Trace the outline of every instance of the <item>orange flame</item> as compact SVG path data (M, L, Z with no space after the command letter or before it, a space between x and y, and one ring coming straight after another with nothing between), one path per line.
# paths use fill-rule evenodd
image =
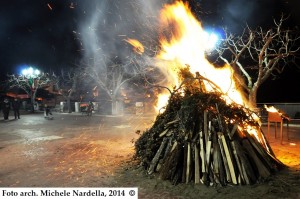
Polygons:
M195 74L197 71L201 75L210 80L220 87L221 91L229 97L225 99L228 103L236 102L237 104L246 105L246 101L238 90L233 79L233 71L229 65L224 65L223 67L219 68L214 67L205 57L205 50L212 47L207 34L202 27L200 22L194 17L189 8L188 5L178 1L174 4L165 6L160 15L162 32L166 32L166 30L172 30L167 34L161 35L160 44L161 42L162 49L158 56L159 59L171 61L168 67L163 69L170 83L169 87L178 86L179 82L178 75L178 71L187 64L190 66L190 71ZM207 91L212 91L213 89L211 85L206 81L205 86ZM165 67L167 64L161 64Z
M127 38L129 39L125 39L125 41L132 45L134 47L133 49L136 53L141 55L142 54L144 53L144 47L138 40Z
M273 113L278 112L280 111L273 106L268 107L267 105L264 105L265 109L269 112L273 112Z

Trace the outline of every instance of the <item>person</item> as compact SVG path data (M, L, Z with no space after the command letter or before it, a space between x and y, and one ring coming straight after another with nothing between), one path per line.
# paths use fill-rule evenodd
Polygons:
M11 106L10 108L10 103L8 99L6 98L5 98L2 104L2 108L4 119L4 120L8 120L9 118L9 114L10 110Z
M19 113L20 105L20 101L16 98L15 98L12 104L12 106L14 113L15 119L20 119L20 111Z
M52 114L50 107L46 104L45 105L45 118L49 118L49 115L53 115ZM50 116L50 118L51 118L51 117Z
M89 101L87 109L87 114L88 116L92 116L92 111L94 110L94 106L92 102L90 101Z

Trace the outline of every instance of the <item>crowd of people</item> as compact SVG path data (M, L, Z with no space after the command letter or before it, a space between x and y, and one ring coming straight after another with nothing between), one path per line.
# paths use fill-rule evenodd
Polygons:
M5 122L9 120L10 113L12 109L14 115L14 119L16 120L20 119L20 115L21 101L17 98L13 98L15 99L11 100L8 98L4 98L4 100L0 101L0 110L2 111ZM86 105L80 108L84 108L80 111L83 113L85 113L89 116L92 116L92 114L94 110L94 106L92 102L90 100L87 104L83 104ZM54 118L53 117L52 115L51 108L48 104L44 104L44 117L50 119Z
M8 98L4 98L3 102L1 102L1 108L3 115L5 121L9 120L9 116L11 108L13 110L14 116L16 120L19 119L20 119L20 111L21 103L18 98L14 98L14 99L11 103L10 100Z

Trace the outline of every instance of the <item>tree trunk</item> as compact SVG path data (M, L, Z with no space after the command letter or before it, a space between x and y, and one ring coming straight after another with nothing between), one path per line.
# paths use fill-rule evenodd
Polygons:
M122 115L123 113L123 106L122 102L118 101L116 98L112 98L112 115Z
M35 99L36 94L35 96L35 91L31 91L30 93L31 103L31 112L34 113L35 109L34 111Z
M258 87L256 84L252 87L253 88L249 90L249 94L248 97L250 109L256 109L257 105L257 95Z
M71 113L72 111L71 106L70 97L68 97L67 100L67 105L68 113Z

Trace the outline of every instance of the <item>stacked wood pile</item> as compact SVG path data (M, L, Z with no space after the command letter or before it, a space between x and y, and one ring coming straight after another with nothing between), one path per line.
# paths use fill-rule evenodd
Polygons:
M229 104L224 101L223 94L216 89L214 92L205 92L201 85L205 79L201 79L199 77L189 81L188 85L172 92L164 112L158 115L152 127L144 132L135 144L136 156L147 171L149 175L154 174L158 175L162 180L170 180L173 184L194 182L195 183L202 183L206 185L248 184L252 184L262 182L284 166L275 156L264 135L258 123L252 117L252 112L246 108L233 103ZM195 79L199 85L195 87ZM254 128L256 136L252 134ZM247 130L250 125L252 130Z

